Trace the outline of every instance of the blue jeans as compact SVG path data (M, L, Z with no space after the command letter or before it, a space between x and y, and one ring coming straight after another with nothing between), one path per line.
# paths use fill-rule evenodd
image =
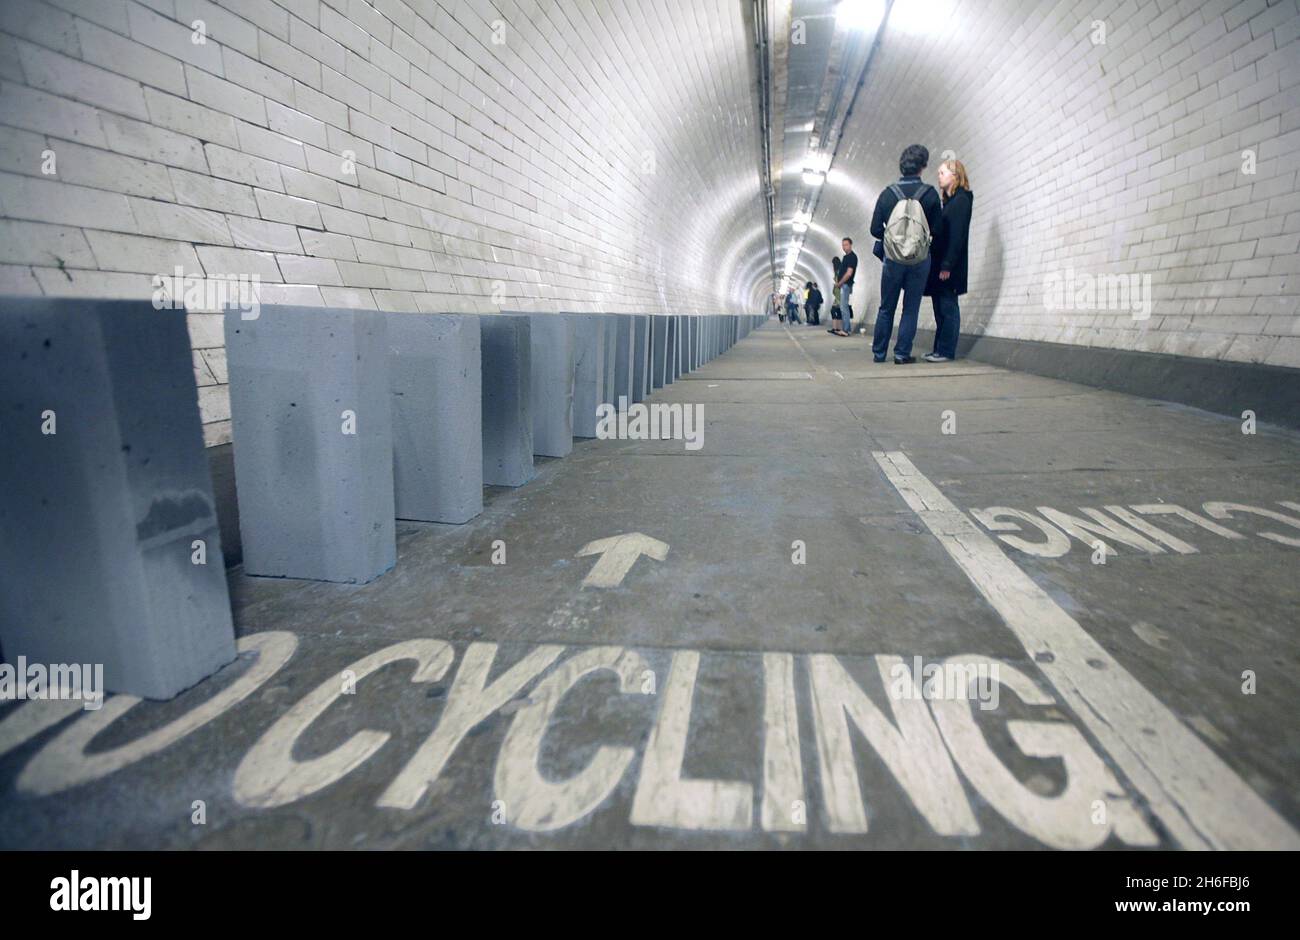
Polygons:
M894 357L907 357L911 354L923 292L929 273L931 259L927 258L917 265L904 265L886 258L883 263L881 279L881 306L876 319L872 348L874 357L882 360L887 353L900 291L904 297L898 335L894 348Z
M853 289L853 284L849 283L840 286L840 303L842 326L845 332L852 333L851 327L852 313L850 305L851 297Z
M949 358L955 358L960 325L960 312L957 294L947 291L933 294L932 299L936 328L933 353Z

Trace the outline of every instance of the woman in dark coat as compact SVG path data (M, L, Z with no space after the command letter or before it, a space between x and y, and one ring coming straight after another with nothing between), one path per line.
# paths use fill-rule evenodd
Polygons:
M923 358L930 363L955 360L960 323L959 296L967 292L968 252L968 239L973 199L965 167L959 160L947 160L938 167L939 188L942 196L942 214L933 236L930 252L932 263L924 294L931 296L936 326L933 352Z

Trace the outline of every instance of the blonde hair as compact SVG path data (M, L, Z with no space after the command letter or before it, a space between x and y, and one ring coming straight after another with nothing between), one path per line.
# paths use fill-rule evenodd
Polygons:
M944 161L940 164L940 168L946 167L955 176L953 194L959 189L970 190L970 185L966 169L964 165L961 161L954 159ZM949 194L945 192L944 195L946 199Z

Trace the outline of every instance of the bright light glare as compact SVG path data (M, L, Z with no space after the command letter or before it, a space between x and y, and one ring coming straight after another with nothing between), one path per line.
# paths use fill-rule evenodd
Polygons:
M896 0L890 12L888 26L889 30L913 35L938 32L952 15L955 4L952 0Z
M807 185L816 187L822 185L825 179L825 173L817 172L810 170L805 170L802 175L803 182Z
M873 31L879 26L885 11L885 0L841 0L836 9L836 18L838 23L846 28ZM896 5L906 5L906 0L897 0Z
M830 163L831 155L826 153L821 153L813 151L808 153L804 162L804 166L805 170L819 173L824 173L828 170Z

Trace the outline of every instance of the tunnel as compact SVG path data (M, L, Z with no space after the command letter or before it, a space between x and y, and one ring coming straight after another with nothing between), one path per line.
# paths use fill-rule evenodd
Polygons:
M1300 180L1300 5L1287 0L0 0L0 846L7 850L553 850L1090 850L1151 876L1168 850L1231 850L1236 875L1300 845L1300 637ZM1250 897L1216 880L1214 903Z

